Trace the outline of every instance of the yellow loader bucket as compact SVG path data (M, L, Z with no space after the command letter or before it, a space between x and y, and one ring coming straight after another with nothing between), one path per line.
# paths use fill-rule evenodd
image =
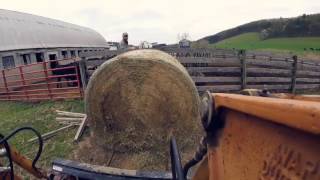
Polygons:
M230 94L212 94L208 93L202 98L204 110L202 114L202 121L206 131L207 153L195 173L192 179L231 180L265 180L270 179L289 180L320 180L320 102L310 101L311 97L306 100L298 100L288 96L287 99L264 97L258 97Z

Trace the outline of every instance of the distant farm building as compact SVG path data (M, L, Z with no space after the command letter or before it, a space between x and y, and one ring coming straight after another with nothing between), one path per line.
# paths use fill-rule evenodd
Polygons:
M179 47L182 48L190 48L191 46L191 41L186 39L183 39L179 41Z
M149 49L153 47L152 44L146 41L142 41L139 45L139 49Z
M68 23L61 21L43 17L14 11L0 9L0 69L7 69L22 65L52 60L73 58L78 57L80 52L91 51L99 51L108 48L108 45L105 39L98 33L92 29Z

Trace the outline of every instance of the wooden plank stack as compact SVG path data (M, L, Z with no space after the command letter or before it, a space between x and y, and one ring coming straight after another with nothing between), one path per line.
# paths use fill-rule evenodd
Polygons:
M85 127L86 127L87 123L87 118L86 114L70 112L65 111L61 111L57 110L57 115L61 117L56 117L56 121L60 123L60 124L73 125L71 124L75 125L79 126L79 127L75 136L74 141L78 141L83 132Z
M74 141L78 141L82 134L86 126L87 122L87 118L86 114L81 113L77 113L64 111L56 110L57 115L58 115L55 120L60 124L65 126L49 132L43 134L42 137L44 140L48 139L63 131L74 127L79 126L79 127L76 134L74 138ZM39 139L36 137L29 139L28 142L35 142Z
M56 120L59 124L70 125L68 124L73 124L80 125L83 120L84 119L86 115L81 113L77 113L64 111L56 110L57 115Z

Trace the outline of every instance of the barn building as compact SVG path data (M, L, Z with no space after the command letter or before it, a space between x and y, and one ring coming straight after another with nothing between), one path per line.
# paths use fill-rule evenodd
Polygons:
M80 52L93 51L99 51L108 47L106 40L97 32L89 28L84 27L68 23L61 21L43 17L9 10L0 9L0 69L6 69L28 64L52 60L64 59L78 57Z

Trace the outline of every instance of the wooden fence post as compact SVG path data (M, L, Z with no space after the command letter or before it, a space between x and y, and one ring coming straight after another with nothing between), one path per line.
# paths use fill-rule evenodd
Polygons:
M241 69L241 89L245 89L247 84L247 77L246 62L246 54L245 50L239 50L238 55L239 61L240 59Z
M79 62L79 66L81 79L83 90L84 93L87 85L87 73L86 62L86 58L84 57L83 56Z
M296 91L296 79L297 69L298 63L298 59L297 55L295 55L291 58L293 58L292 75L291 86L291 93L293 93L293 95Z

